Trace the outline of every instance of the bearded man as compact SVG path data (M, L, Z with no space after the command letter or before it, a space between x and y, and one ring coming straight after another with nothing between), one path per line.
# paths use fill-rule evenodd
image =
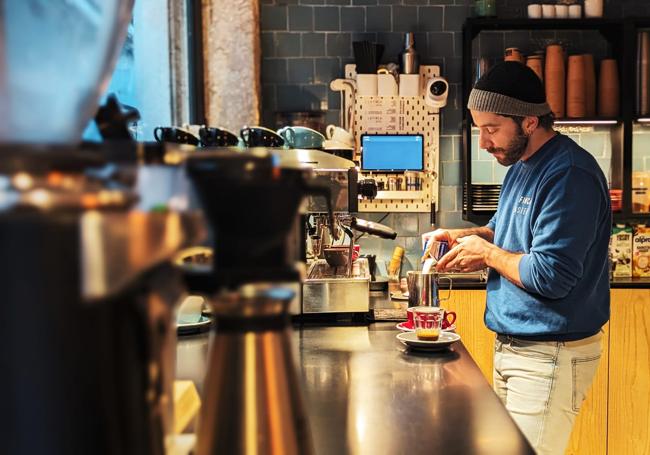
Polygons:
M468 104L474 124L479 130L479 144L502 165L510 167L503 183L496 213L487 226L469 229L441 229L425 234L425 238L448 241L452 248L436 265L438 271L473 271L489 267L485 320L486 326L497 334L494 352L494 389L535 450L541 454L563 454L578 412L595 374L601 353L601 328L609 318L609 298L608 243L612 225L608 183L595 159L571 139L554 131L552 113L546 101L543 84L531 69L517 62L504 62L495 66L478 81L471 92Z

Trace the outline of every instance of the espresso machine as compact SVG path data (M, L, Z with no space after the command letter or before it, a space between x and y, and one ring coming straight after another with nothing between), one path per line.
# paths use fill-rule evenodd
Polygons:
M396 239L397 233L387 226L361 219L350 214L358 211L358 199L373 199L377 193L377 187L372 179L358 179L358 173L353 161L316 150L289 150L282 153L281 163L296 164L312 169L315 180L330 190L332 197L333 218L327 211L322 198L307 197L304 210L305 215L301 239L302 245L306 245L305 258L308 264L306 275L302 283L302 295L301 314L308 315L331 313L368 313L370 304L369 291L371 276L370 264L366 258L358 258L354 246L354 232L361 232L387 239ZM340 239L342 244L334 245Z
M145 154L144 147L133 143L106 143L88 147L79 145L82 131L96 111L100 94L110 75L130 18L133 0L107 0L95 2L49 2L26 0L0 2L0 111L0 295L0 366L0 388L4 394L1 420L3 452L15 454L53 453L134 454L164 454L171 443L175 338L173 310L183 290L180 276L170 261L181 247L198 242L205 234L200 216L170 212L155 213L133 210L138 197L133 185L106 171L118 162L133 167Z

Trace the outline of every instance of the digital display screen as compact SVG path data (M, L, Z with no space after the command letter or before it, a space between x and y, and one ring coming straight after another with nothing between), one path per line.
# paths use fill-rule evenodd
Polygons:
M361 142L362 150L361 165L361 169L365 171L391 172L404 171L420 171L424 170L424 148L422 135L362 135Z

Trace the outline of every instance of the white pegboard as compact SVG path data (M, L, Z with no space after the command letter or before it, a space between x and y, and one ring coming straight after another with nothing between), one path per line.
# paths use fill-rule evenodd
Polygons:
M372 201L359 201L359 211L366 212L430 212L432 202L437 204L439 189L438 171L439 161L439 110L426 105L424 95L428 79L441 74L438 66L420 66L420 96L409 97L389 96L359 96L355 98L348 93L343 109L350 108L351 124L356 143L355 152L355 160L359 160L360 138L363 133L380 134L384 133L395 134L422 134L424 138L425 170L421 175L423 181L421 191L403 191L403 196L390 198L395 192L381 192L378 198ZM356 79L355 64L345 66L345 76L349 79ZM385 181L394 174L371 173L363 175ZM415 198L405 198L411 195Z

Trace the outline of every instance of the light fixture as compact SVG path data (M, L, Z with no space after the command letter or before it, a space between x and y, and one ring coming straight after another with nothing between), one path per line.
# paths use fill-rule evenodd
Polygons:
M555 120L554 123L556 125L597 125L616 124L619 122L613 119L611 120L594 120L566 119L561 120ZM650 121L650 119L647 120Z

